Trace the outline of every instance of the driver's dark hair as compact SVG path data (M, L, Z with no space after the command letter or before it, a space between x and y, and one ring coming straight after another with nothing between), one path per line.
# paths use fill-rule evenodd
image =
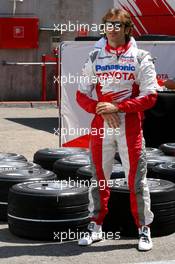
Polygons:
M130 13L123 9L111 8L113 9L109 9L105 15L103 16L102 20L102 24L104 24L113 17L120 17L122 18L122 22L125 26L125 28L129 28L129 30L128 34L125 34L125 39L127 43L129 41L131 36L132 36L133 27L134 25L131 19Z

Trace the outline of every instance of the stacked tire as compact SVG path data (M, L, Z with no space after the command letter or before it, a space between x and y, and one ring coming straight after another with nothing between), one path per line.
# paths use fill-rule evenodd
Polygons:
M84 166L79 168L76 173L77 178L80 180L86 180L89 184L93 176L92 168L91 165L87 165L89 166ZM111 174L110 179L125 178L125 174L123 168L121 164L117 162L116 161L113 165L112 169L112 173Z
M0 152L0 161L6 160L7 161L27 161L27 159L22 155L21 155L14 153L6 153Z
M77 174L78 169L84 166L90 165L91 161L90 160L89 153L83 154L72 155L56 161L53 166L53 170L56 175L57 175L59 181L60 180L71 180L78 181L82 179L82 180L87 178L85 177L78 177Z
M175 156L175 143L163 143L165 144L161 144L160 147L159 147L162 152L166 155L171 156Z
M80 154L88 153L88 149L84 148L68 147L63 147L55 149L47 148L39 150L34 154L33 161L38 164L45 169L50 170L54 169L53 168L53 164L58 160L69 156Z
M175 232L175 184L171 182L159 179L148 179L148 183L151 197L151 208L154 214L154 220L151 226L151 231L153 236L159 236L168 235ZM126 182L122 179L116 179L112 188L111 189L111 194L108 206L109 212L104 222L103 228L105 231L120 232L124 236L138 236L138 232L131 214L130 205L129 191Z
M158 236L170 234L175 232L175 198L174 187L173 183L175 183L175 143L167 143L162 145L158 148L160 149L148 147L146 148L147 162L147 174L148 182L150 187L150 191L152 206L151 204L152 210L155 216L152 225L152 232L153 236ZM131 214L130 206L129 191L127 186L127 182L123 179L121 180L117 179L120 181L119 186L114 185L114 186L111 190L111 195L108 206L109 207L109 211L105 219L103 226L104 230L109 231L116 232L120 231L122 235L129 236L137 236L138 232ZM120 161L118 153L117 152L115 158Z
M146 154L147 158L151 156L151 157L156 156L163 156L164 154L161 150L157 148L147 147L146 148Z
M147 176L149 178L154 178L168 180L174 182L175 182L175 143L167 143L160 145L159 149L160 153L157 152L157 154L152 156L148 156L147 163L147 167L148 171Z
M10 172L15 171L21 169L27 169L42 168L39 165L32 162L22 161L7 160L3 160L1 161L0 162L0 173L6 172Z
M65 240L78 239L85 230L87 230L87 226L89 222L89 215L88 206L89 202L88 195L88 188L80 185L80 186L67 185L60 181L55 182L51 181L43 181L39 182L23 183L12 186L9 193L8 222L10 231L14 234L18 236L36 240L51 240L62 241L63 235Z
M29 181L49 180L56 180L57 178L55 174L53 172L45 170L41 168L37 167L27 169L27 165L25 168L21 168L16 170L9 171L5 171L0 173L0 220L6 221L7 219L8 196L8 195L10 187L18 183Z
M18 170L13 171L13 176L8 172L4 172L4 176L6 189L10 188L9 195L8 218L9 228L12 233L22 237L40 240L60 240L63 233L65 234L64 240L70 239L70 232L75 239L79 238L81 232L85 231L89 222L89 213L88 208L89 202L87 184L89 187L92 177L92 171L90 157L87 149L77 148L61 148L59 149L46 149L37 151L34 156L34 162L41 164L32 165L26 168L26 161L17 161L21 166L20 184L12 185L20 181L7 184L9 177L17 177L16 173L20 174L18 165ZM148 172L148 181L152 205L151 203L152 210L155 216L154 221L151 226L152 236L159 236L171 234L175 231L175 186L174 182L175 160L172 149L173 147L171 143L171 151L167 153L167 146L160 146L160 149L152 148L147 148ZM130 205L129 192L126 181L120 158L117 152L114 158L118 161L113 166L111 177L114 181L108 206L109 212L105 219L103 226L104 231L120 232L123 236L136 236L138 233L131 214ZM45 170L40 169L40 165L45 168L53 170L54 173L48 174L52 178L36 177L38 173L41 176L47 174ZM34 177L30 177L32 169L34 172ZM53 181L55 176L56 173L58 181ZM0 171L1 169L1 162L5 162L0 160ZM39 180L35 183L31 180ZM82 181L87 183L81 185ZM17 162L13 161L11 164Z
M175 162L175 157L167 156L157 156L153 157L151 156L147 158L147 178L158 178L154 170L155 167L160 165L163 164L167 164ZM167 180L166 179L166 178L162 178L163 179ZM161 178L161 176L159 177ZM167 179L168 181L168 178Z
M9 188L18 183L29 181L32 181L37 180L35 181L44 180L56 180L56 176L53 172L44 170L38 165L31 162L21 161L12 161L2 160L4 161L0 161L0 220L6 221L7 219L8 196Z
M152 169L152 174L154 178L167 180L172 182L175 183L175 162L171 162L167 163L162 163L155 165Z

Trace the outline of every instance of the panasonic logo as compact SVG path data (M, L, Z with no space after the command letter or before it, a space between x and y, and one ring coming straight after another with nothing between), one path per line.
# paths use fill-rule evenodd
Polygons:
M135 66L134 66L130 64L128 65L103 65L105 66L100 65L96 65L96 71L101 71L114 70L129 71L135 71Z

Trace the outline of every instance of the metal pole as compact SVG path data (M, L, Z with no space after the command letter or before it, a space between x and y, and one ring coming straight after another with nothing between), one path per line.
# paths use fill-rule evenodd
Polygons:
M45 61L46 63L46 55L44 55L46 54L42 55L42 63L43 61L42 70L42 101L46 101L46 96L47 90L46 92L47 88L47 77L46 66Z
M59 147L61 147L61 138L62 134L61 136L62 120L61 105L61 81L59 81L58 88L58 114L59 130ZM59 75L61 79L61 59L62 61L61 54L61 47L63 44L62 42L59 46L59 69L58 67L59 71Z
M60 71L60 67L59 58L58 50L57 49L56 58L56 80L58 81L55 82L56 96L57 102L57 106L59 106L59 88L58 79Z
M33 66L37 65L35 66L39 65L37 66L50 65L56 65L56 62L44 62L46 63L40 62L10 62L2 61L2 65L4 66L8 65L8 66L12 65L13 67L13 65L18 66L31 66L35 65Z
M16 0L14 0L13 7L13 17L15 15L16 11Z

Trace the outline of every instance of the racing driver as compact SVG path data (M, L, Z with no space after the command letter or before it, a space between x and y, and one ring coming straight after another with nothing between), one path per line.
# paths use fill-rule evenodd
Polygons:
M90 128L94 128L98 131L103 128L106 132L104 137L91 131L90 142L91 157L92 161L93 177L98 183L102 180L106 182L105 189L90 187L89 198L90 202L89 207L91 217L91 221L88 227L89 233L85 234L78 242L79 245L89 245L94 242L102 240L102 223L108 211L108 203L110 192L108 184L112 170L112 166L116 149L118 149L121 159L130 192L131 211L138 229L139 238L138 249L142 251L146 251L152 249L152 243L150 231L150 225L153 220L153 214L150 209L150 196L146 176L147 168L145 146L142 130L143 111L150 108L155 104L157 97L157 85L155 68L149 52L141 50L134 46L130 40L133 26L130 15L127 11L120 9L112 8L107 12L103 18L103 22L107 39L106 45L100 49L95 49L91 52L87 61L83 69L84 81L80 83L76 96L78 104L87 112L95 115ZM96 100L92 98L92 92L95 88L98 99ZM117 128L119 133L110 133ZM94 77L97 79L95 84Z

